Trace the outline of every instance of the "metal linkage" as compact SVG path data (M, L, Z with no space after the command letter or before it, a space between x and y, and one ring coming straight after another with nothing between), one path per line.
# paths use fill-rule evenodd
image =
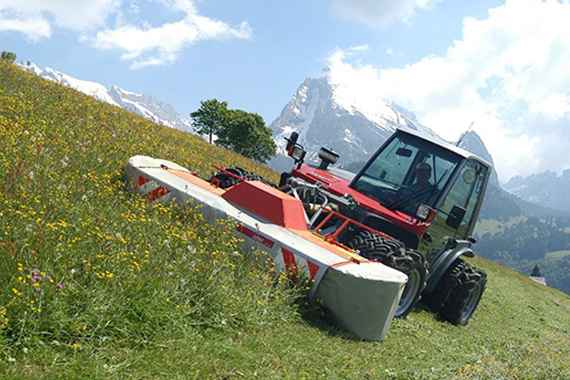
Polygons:
M290 188L288 192L305 204L304 200L300 195L300 193L306 196L308 192L310 196L322 198L323 202L319 204L318 209L310 219L305 210L306 219L310 229L329 242L349 250L352 250L337 240L345 230L350 226L356 227L357 229L369 231L386 239L395 240L392 236L377 230L338 212L328 207L330 203L344 206L353 209L357 206L354 200L350 197L345 197L330 193L317 184L312 184L297 178L290 178L288 182ZM331 234L324 232L325 226L334 220L338 220L341 224L332 230ZM315 224L324 213L328 214L315 226Z
M372 233L380 236L386 239L395 240L393 237L348 217L340 213L333 210L327 209L328 215L318 224L314 230L318 234L323 236L326 241L342 246L346 248L347 247L338 242L338 238L346 228L350 226L354 226L359 229L366 230ZM341 221L341 225L330 234L322 234L323 227L333 219L337 219Z

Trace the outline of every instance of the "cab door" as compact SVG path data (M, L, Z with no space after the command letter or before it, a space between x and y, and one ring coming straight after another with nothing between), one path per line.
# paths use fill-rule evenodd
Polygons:
M423 237L419 247L421 251L432 255L441 251L449 238L464 239L470 237L476 223L486 187L489 168L476 160L466 160L452 179L452 184L447 192L443 194L436 204L437 214L431 226ZM462 218L457 218L459 214L463 214Z

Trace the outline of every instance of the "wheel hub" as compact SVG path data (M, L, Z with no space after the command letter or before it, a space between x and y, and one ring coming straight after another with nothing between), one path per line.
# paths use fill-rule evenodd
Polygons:
M395 315L397 317L401 316L412 304L415 300L421 285L420 283L421 277L417 270L415 270L408 274L408 280L403 291L399 304L396 310Z

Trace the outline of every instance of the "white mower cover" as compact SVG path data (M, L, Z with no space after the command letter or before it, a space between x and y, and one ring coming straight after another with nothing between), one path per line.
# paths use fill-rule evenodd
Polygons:
M244 240L245 249L259 248L271 255L278 270L306 276L313 281L310 296L318 298L343 327L361 339L372 340L382 340L388 331L407 279L406 275L385 265L360 258L354 259L355 254L325 241L320 237L308 231L299 231L268 222L232 204L221 196L224 191L195 176L188 170L172 162L144 156L135 156L128 160L127 176L133 190L148 197L150 201L168 202L174 200L181 205L189 201L201 205L200 209L209 223L221 218L231 218L239 223L237 232Z

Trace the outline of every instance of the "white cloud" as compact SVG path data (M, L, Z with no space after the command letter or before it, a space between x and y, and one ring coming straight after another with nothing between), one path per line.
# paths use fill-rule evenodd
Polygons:
M333 82L369 99L389 98L414 111L421 121L448 139L455 139L474 121L474 128L484 139L495 159L498 172L504 180L515 174L527 174L546 169L561 169L570 167L570 156L567 152L570 141L570 73L567 66L570 61L570 35L567 31L567 22L570 18L570 4L556 1L524 0L507 0L503 5L490 10L487 17L479 20L468 18L464 20L462 38L452 43L445 54L425 57L417 62L398 68L384 68L352 63L345 52L339 50L329 58L329 74Z
M133 69L173 63L184 48L199 41L226 39L249 39L252 32L248 24L243 22L237 26L231 26L224 22L203 16L198 13L193 0L155 0L151 2L182 14L182 19L151 27L148 21L141 20L142 25L127 23L125 19L125 11L138 16L140 12L139 3L129 0L0 0L0 31L13 31L22 33L33 40L50 37L54 26L80 32L79 41L83 43L90 43L96 48L105 50L114 49L122 52L121 59L130 62ZM109 19L114 20L115 27L109 27Z
M0 0L0 22L6 26L3 30L10 30L20 32L34 39L51 37L52 25L79 31L86 31L103 25L108 15L115 10L118 3L118 0L91 0L87 1L67 0Z
M237 27L233 27L221 21L212 19L198 14L196 9L191 1L177 0L168 3L176 9L184 13L184 17L177 21L165 23L159 26L138 26L129 24L97 32L93 44L97 49L118 49L124 52L121 57L124 61L132 61L131 68L135 69L150 66L161 65L175 61L180 52L187 46L203 40L236 39L248 39L251 35L251 29L245 21Z
M426 9L441 0L345 0L331 0L333 11L342 18L364 23L371 26L386 25L401 21L408 22L418 10Z
M8 31L21 33L31 40L36 41L40 39L50 37L51 33L51 28L48 22L41 18L27 18L21 19L12 17L4 19L0 13L0 31Z

